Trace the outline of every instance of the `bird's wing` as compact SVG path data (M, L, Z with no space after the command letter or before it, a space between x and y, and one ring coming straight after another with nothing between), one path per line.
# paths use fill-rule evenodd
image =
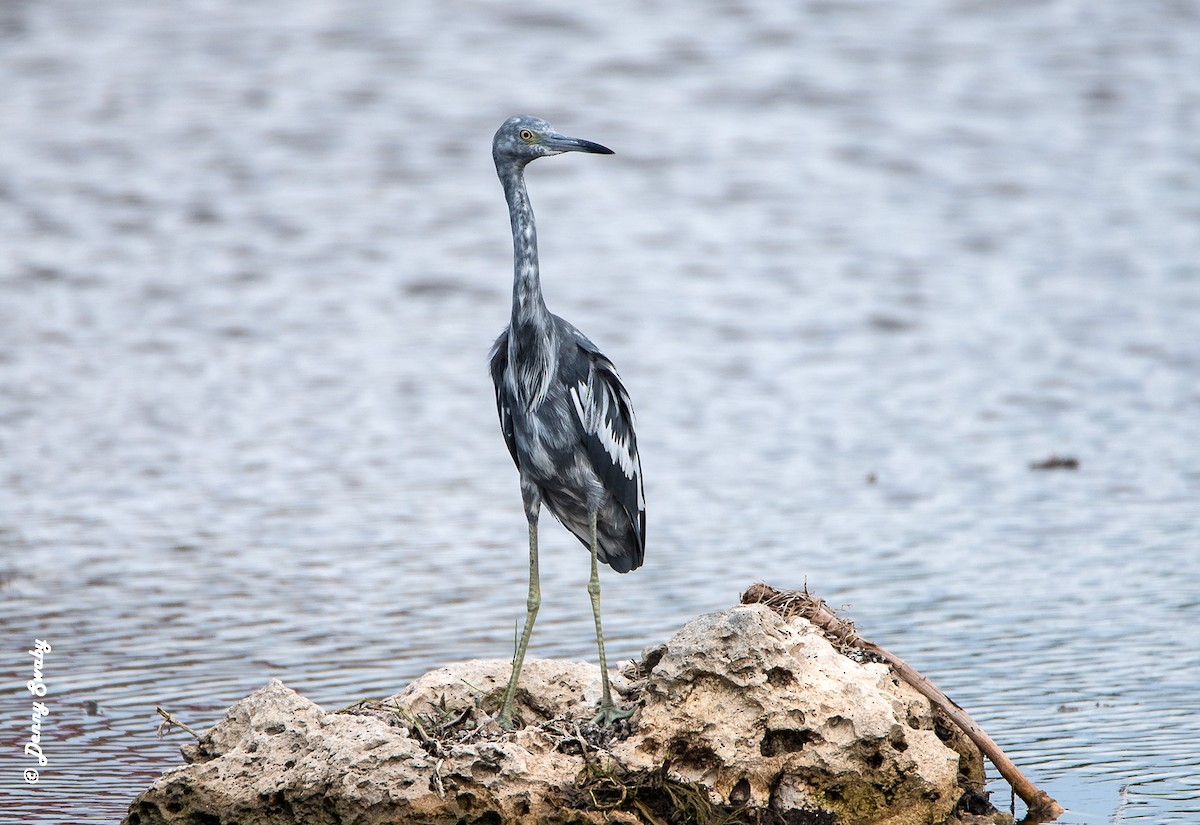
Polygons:
M588 338L575 331L576 343L588 361L587 373L580 371L569 392L577 416L584 432L583 443L593 466L605 487L629 514L640 544L644 547L645 525L645 506L640 459L637 448L633 412L629 396L612 363Z
M505 375L508 367L508 347L509 331L506 327L495 341L489 353L489 371L495 387L497 409L503 436L506 444L516 466L520 468L511 409L511 400L506 389Z

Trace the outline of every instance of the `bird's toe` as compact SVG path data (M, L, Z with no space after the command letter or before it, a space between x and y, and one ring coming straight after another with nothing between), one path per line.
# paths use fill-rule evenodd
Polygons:
M621 708L611 703L602 703L598 713L592 720L592 724L606 728L610 726L615 722L619 720L628 718L634 714L636 708Z

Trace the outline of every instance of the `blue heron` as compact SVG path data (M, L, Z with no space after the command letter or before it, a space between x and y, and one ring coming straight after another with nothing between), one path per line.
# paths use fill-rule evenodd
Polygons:
M514 249L514 282L510 324L496 340L488 356L502 433L519 473L520 487L528 526L530 565L527 614L497 721L510 728L520 671L540 604L537 523L542 503L591 551L591 572L588 587L593 612L602 679L600 710L593 722L606 726L633 713L612 703L601 624L598 560L623 573L639 568L644 558L645 513L640 464L629 397L610 360L574 326L546 309L541 290L534 218L524 180L524 168L533 159L574 151L612 155L612 150L593 142L560 135L544 120L526 115L509 118L494 135L493 158L509 207Z

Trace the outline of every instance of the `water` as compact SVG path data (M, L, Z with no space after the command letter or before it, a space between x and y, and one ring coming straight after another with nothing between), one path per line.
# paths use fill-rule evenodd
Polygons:
M650 513L646 567L603 580L610 659L629 658L697 613L728 607L753 580L814 589L965 705L1028 775L1071 809L1067 823L1194 822L1200 819L1200 553L1200 182L1200 18L1191 3L969 2L724 3L576 6L203 0L167 4L9 1L0 7L0 621L6 685L0 686L0 782L6 814L28 822L117 822L134 793L178 760L179 734L156 738L156 703L199 728L274 675L329 708L390 691L448 659L507 656L525 596L525 532L514 471L499 434L483 355L508 316L509 228L487 145L504 116L527 111L617 150L615 158L568 156L530 168L548 304L593 337L618 364L636 402ZM593 657L582 549L548 518L543 528L543 605L531 656ZM47 764L36 787L22 781L34 639L46 639ZM1027 465L1055 453L1079 458L1078 471L1033 472Z

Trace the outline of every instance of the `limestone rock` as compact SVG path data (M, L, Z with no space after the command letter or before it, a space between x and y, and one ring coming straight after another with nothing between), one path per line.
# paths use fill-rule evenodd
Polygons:
M529 659L524 664L516 697L518 718L526 724L564 717L583 719L594 715L601 696L600 670L595 664ZM415 712L444 704L449 707L463 708L471 706L480 697L500 693L506 687L511 670L511 660L473 660L429 671L386 702L394 701ZM628 679L611 673L610 680L615 697L629 690Z
M644 683L637 735L614 746L613 754L631 769L649 771L665 763L673 776L703 785L724 804L771 808L775 810L814 809L835 812L846 821L890 823L944 821L952 814L959 797L959 754L939 739L929 702L882 663L858 664L835 650L816 627L800 617L786 621L765 605L754 604L696 618L647 659L650 674ZM982 780L982 764L977 765L976 778Z
M276 680L230 708L223 720L183 751L188 764L167 773L132 802L125 825L328 823L419 823L528 822L582 823L666 821L671 811L662 807L678 797L661 790L689 788L698 804L754 810L786 822L935 823L950 820L964 784L982 784L981 760L971 744L940 729L927 701L880 664L859 664L836 651L816 628L801 618L785 620L765 605L748 605L694 619L665 644L649 650L627 679L614 676L614 689L642 707L633 719L618 725L624 736L600 733L588 725L599 698L599 669L590 664L527 660L518 696L521 730L504 732L492 721L510 669L507 661L472 661L429 672L395 696L350 713L327 713Z

